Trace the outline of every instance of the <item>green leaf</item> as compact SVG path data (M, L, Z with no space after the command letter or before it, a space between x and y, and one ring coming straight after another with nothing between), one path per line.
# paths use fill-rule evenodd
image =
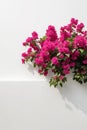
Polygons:
M36 63L34 63L34 67L36 67Z
M61 81L59 84L62 88L63 86L62 82Z
M87 76L84 76L84 83L86 83L87 81Z
M82 54L84 51L84 49L79 49L79 50Z
M45 39L46 41L47 36L42 36L44 37L40 38L40 42L44 41Z

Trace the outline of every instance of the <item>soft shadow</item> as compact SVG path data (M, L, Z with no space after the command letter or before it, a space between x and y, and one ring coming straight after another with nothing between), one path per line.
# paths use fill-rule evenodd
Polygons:
M64 83L62 88L59 86L57 86L58 91L60 92L61 96L65 103L65 106L70 110L72 110L71 104L76 108L82 111L87 114L87 83L85 84L80 84L77 82L72 80L72 74L71 74L67 76L67 81L65 84ZM34 75L36 68L34 70L34 67L30 64L29 63L28 68L29 72L33 74ZM53 74L52 72L49 72L48 76L45 78L48 83Z
M62 97L65 102L65 104L68 109L72 109L70 105L68 104L70 103L71 105L72 102L72 105L75 105L73 106L87 114L87 83L85 84L80 84L77 82L72 80L72 75L70 75L69 74L67 83L64 84L62 88L59 86L57 87L59 92L60 92L60 93ZM68 102L67 104L66 99L68 101L69 103Z
M27 68L30 73L34 75L35 71L33 65L31 64L27 64L28 67Z
M77 109L82 111L87 114L87 83L83 84L81 84L72 79L72 76L74 75L71 74L67 76L67 81L64 85L63 83L63 87L57 86L57 88L59 92L61 95L61 96L65 103L65 106L70 110L74 109L70 106L73 106ZM47 82L49 82L50 78L51 76L52 78L52 73L48 73L50 74L46 77Z

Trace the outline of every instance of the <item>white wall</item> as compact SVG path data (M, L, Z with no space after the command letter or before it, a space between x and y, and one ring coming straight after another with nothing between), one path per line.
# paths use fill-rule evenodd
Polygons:
M56 89L48 87L48 83L39 81L34 82L30 81L26 82L9 82L0 82L0 130L87 130L87 86L85 85L82 86L70 80L69 81L63 88L60 88Z
M50 88L46 79L38 75L36 71L30 66L30 70L26 65L21 65L21 54L24 49L22 46L22 42L30 35L32 31L36 30L41 36L43 36L47 27L47 26L51 24L55 26L58 31L60 26L67 24L72 17L78 18L80 21L84 22L87 28L87 1L85 0L42 0L0 0L0 130L87 130L87 84L81 86L81 85L71 80L71 77L68 77L68 81L63 88L58 87L58 89Z

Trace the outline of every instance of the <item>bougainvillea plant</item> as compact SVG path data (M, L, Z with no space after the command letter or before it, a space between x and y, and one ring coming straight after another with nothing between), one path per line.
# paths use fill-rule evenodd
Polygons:
M48 27L44 36L40 38L38 37L38 33L34 31L31 36L32 37L28 37L24 43L23 41L23 46L27 47L27 48L26 52L23 52L22 55L22 63L32 62L32 64L33 66L38 68L38 73L42 75L47 76L50 70L51 70L53 75L50 80L49 83L55 87L58 85L62 86L67 80L67 76L71 71L73 74L73 79L77 81L82 84L87 82L87 31L85 30L84 29L84 24L82 23L78 23L78 20L74 18L72 18L69 24L60 28L60 35L58 36L54 26L50 25Z

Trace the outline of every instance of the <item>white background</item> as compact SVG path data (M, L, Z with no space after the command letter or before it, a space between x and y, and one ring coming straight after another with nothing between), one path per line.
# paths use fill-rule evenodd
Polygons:
M87 84L81 86L76 82L71 80L71 77L69 77L68 82L61 88L56 89L54 88L50 88L46 79L38 75L36 71L32 67L28 68L28 66L21 64L21 53L25 50L22 46L22 42L29 36L30 36L32 31L36 31L42 36L43 36L48 25L54 25L58 31L60 27L68 23L72 17L78 18L80 22L84 22L87 29L87 1L85 0L42 0L0 0L0 82L0 129L3 130L87 130Z

